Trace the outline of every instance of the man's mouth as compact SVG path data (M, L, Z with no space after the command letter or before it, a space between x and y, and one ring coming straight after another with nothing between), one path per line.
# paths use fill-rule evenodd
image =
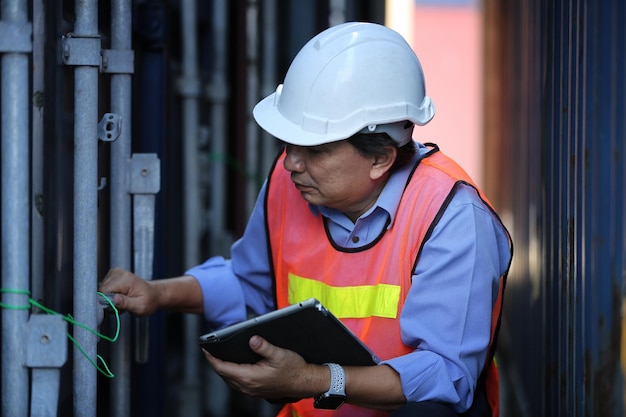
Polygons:
M302 184L295 182L294 183L294 184L298 190L302 191L306 191L312 189L312 187Z
M307 191L313 189L313 187L307 185L298 181L297 181L292 177L291 179L296 188L297 189L302 192L303 191Z

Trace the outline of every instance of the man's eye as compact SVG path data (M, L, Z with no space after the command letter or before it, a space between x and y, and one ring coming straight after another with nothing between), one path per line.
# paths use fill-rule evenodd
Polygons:
M312 154L321 154L328 151L328 147L323 145L319 145L317 146L311 146L306 148L309 153Z

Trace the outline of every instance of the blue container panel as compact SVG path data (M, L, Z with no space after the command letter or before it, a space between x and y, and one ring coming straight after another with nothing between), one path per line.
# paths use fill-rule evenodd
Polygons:
M486 5L497 10L497 22L490 21L502 36L498 68L506 73L501 79L499 94L505 107L499 139L508 144L487 163L496 163L495 157L508 161L497 174L498 182L491 191L499 192L500 210L509 214L516 252L507 290L501 349L501 368L516 384L510 388L518 414L533 416L624 416L623 353L622 342L625 257L625 203L626 83L626 34L622 25L626 18L626 2L618 0L598 2L582 1L517 1L504 3L493 0Z

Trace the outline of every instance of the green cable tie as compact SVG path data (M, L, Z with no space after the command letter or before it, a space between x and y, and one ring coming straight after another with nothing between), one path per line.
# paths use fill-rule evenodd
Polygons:
M30 304L24 305L10 305L0 302L0 307L5 309L14 310L25 310L30 309ZM18 294L30 296L31 292L27 290L17 290L19 289L12 290L1 288L0 289L0 293Z
M31 292L27 290L10 289L0 288L0 293L6 293L28 295L29 305L10 305L0 302L0 307L5 309L14 310L19 310L30 309L31 305L36 307L48 314L60 316L69 323L88 331L98 337L111 342L117 341L120 331L121 326L119 312L110 298L100 291L96 293L103 297L108 303L113 310L116 318L116 329L115 336L112 338L84 325L78 322L69 314L63 315L47 307L30 297ZM92 359L88 355L72 336L68 332L67 336L77 348L101 374L109 378L113 378L114 374L110 370L105 360L98 354L96 359L101 362L104 368L103 369Z

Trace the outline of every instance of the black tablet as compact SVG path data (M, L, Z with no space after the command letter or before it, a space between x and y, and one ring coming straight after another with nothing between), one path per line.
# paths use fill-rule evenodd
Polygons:
M239 363L254 363L261 358L249 348L248 341L254 335L260 335L274 345L297 352L309 363L336 363L346 366L359 366L375 365L379 363L377 356L364 344L339 320L317 300L313 298L230 326L215 332L209 333L200 337L200 345L214 356L223 360Z

